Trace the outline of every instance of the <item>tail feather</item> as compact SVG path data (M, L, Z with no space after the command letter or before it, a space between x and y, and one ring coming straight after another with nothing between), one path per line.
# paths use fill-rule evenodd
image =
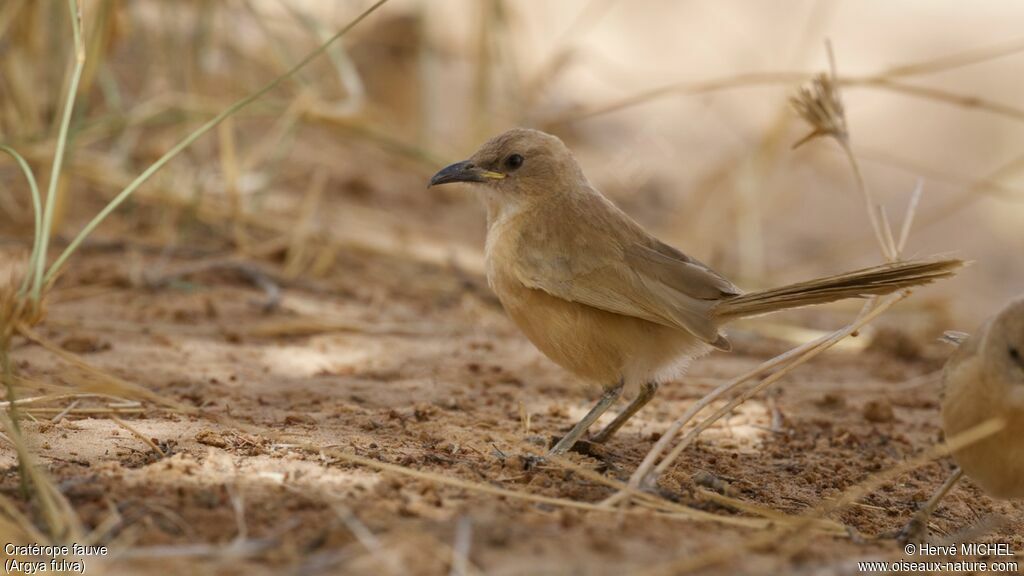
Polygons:
M952 276L965 263L958 259L942 259L901 262L881 265L823 278L793 284L778 288L744 294L723 300L711 311L714 316L723 321L737 318L760 315L776 311L826 303L849 298L860 298L888 294L904 288L927 284L936 280Z

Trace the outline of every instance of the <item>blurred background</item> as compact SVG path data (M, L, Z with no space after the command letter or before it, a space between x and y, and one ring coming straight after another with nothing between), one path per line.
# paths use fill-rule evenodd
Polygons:
M594 184L662 237L751 288L878 262L880 257L848 164L834 141L818 140L790 149L809 129L792 111L788 100L803 76L828 69L826 39L833 45L852 141L869 185L898 229L918 180L924 189L907 255L952 252L977 262L965 274L928 293L950 305L958 328L969 329L1024 287L1020 170L1024 145L1020 24L1024 6L1013 2L790 1L781 3L673 1L393 0L310 66L205 137L160 172L93 241L132 238L160 247L196 244L279 259L290 276L325 275L348 249L384 251L479 272L484 223L481 210L466 190L425 190L425 181L439 166L465 156L492 134L520 124L555 132L572 146ZM84 0L87 61L58 210L57 236L63 240L142 169L203 121L291 66L370 3L254 0L180 2ZM70 55L70 30L63 1L5 0L0 9L0 139L27 154L40 175L47 175ZM31 228L31 206L20 173L7 157L0 159L0 218L5 242L23 242ZM268 247L267 241L296 230L317 243Z
M416 570L392 573L450 573L472 534L472 560L495 574L584 573L619 574L704 553L754 566L750 573L850 573L853 557L891 557L902 550L887 540L945 477L945 463L934 463L874 492L841 518L867 541L819 536L800 552L783 545L754 552L749 530L642 513L610 517L580 509L611 494L557 466L525 471L515 455L578 419L588 408L580 383L540 355L505 318L483 279L484 213L465 187L426 188L430 176L508 127L529 126L555 133L574 150L592 183L651 231L751 290L882 262L851 165L836 141L821 137L794 148L812 129L793 111L790 99L813 75L828 70L830 42L853 150L868 186L899 231L918 185L922 190L905 256L952 254L975 262L955 279L922 290L882 318L872 336L842 343L860 354L826 354L741 410L705 435L661 484L672 499L731 516L737 510L704 499L704 487L793 515L933 447L942 434L936 416L941 368L950 350L935 339L946 329L971 330L1024 289L1024 75L1024 6L1021 2L644 0L390 0L303 69L187 147L124 203L76 253L47 299L41 339L7 341L27 406L23 423L42 462L87 528L114 525L96 541L146 547L122 574L166 573L172 557L190 574L201 559L245 574L320 573L386 574L380 555L397 554ZM287 71L374 3L362 0L82 0L86 61L57 192L53 245L63 249L87 221L147 167L219 113ZM24 154L46 188L72 63L72 31L65 0L0 0L0 142ZM778 353L848 321L862 304L845 302L733 327L734 354L713 354L636 418L599 461L580 456L585 466L624 481L667 426L704 393ZM0 154L0 281L29 254L33 237L32 197L16 162ZM975 488L944 509L945 533L969 529L993 509L1012 519L997 537L1023 550L1020 504L995 504ZM0 488L38 525L34 500L22 496L18 453L0 452ZM365 458L362 464L324 455L323 446ZM535 496L560 498L564 508L536 504Z

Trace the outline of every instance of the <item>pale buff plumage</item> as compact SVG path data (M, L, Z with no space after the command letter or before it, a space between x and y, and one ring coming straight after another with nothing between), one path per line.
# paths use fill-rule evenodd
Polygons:
M1001 419L1005 425L999 432L955 452L953 456L966 475L992 496L1000 498L1024 498L1024 298L1012 303L986 324L979 335L968 338L950 359L944 371L945 397L942 406L943 428L948 439L995 418Z
M715 348L727 350L731 346L719 327L736 318L842 299L887 293L950 275L961 263L956 260L914 262L886 265L770 290L746 294L707 266L653 237L590 185L569 149L557 137L534 130L514 129L491 139L467 161L453 164L434 176L431 185L468 181L477 184L488 215L486 261L488 281L513 321L546 356L575 374L602 385L606 391L599 404L552 449L555 454L567 450L625 388L640 388L638 398L596 438L604 441L649 399L657 385L680 375L690 360Z
M1002 427L998 431L953 452L953 458L960 467L914 516L898 535L905 542L925 541L928 537L928 522L944 497L965 474L991 496L1004 499L1024 499L1024 297L1011 303L984 325L977 335L967 337L947 362L943 372L944 394L942 405L942 423L946 438L955 438L994 421L1001 421Z

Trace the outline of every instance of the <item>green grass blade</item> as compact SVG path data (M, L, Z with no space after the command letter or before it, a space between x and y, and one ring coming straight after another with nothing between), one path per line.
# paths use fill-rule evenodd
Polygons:
M31 299L37 306L40 302L44 280L43 271L44 271L56 199L56 194L64 159L70 123L85 62L85 51L81 33L81 14L76 0L68 0L74 38L75 52L75 63L64 107L47 191L41 230L37 230L39 241L39 248L34 255L31 267L33 278Z
M10 147L5 145L0 145L0 152L5 152L14 158L24 174L29 185L33 203L34 225L34 231L35 235L29 261L31 263L35 262L36 256L40 247L40 240L42 232L41 221L42 223L42 209L41 198L36 178L31 168L27 162L17 151ZM19 291L19 295L23 296L26 292L28 288L31 275L26 273Z
M284 81L292 77L311 61L323 53L335 42L389 0L379 0L328 39L315 50L310 53L288 71L274 79L255 92L237 101L186 137L151 165L126 187L91 220L72 241L50 267L44 280L45 285L51 283L58 272L86 237L90 234L122 203L144 183L181 152L217 125L261 97Z

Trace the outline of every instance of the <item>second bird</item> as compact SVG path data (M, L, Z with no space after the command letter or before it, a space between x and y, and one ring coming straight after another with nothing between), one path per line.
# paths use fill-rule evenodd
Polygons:
M855 297L885 294L951 275L963 262L953 259L903 262L879 266L763 291L745 293L707 266L653 237L590 184L569 149L555 136L531 129L513 129L491 139L467 160L447 166L431 179L431 186L463 181L476 186L487 209L486 269L488 281L511 318L539 350L556 363L583 378L599 383L605 391L597 403L549 452L556 455L568 451L606 410L627 390L636 395L629 405L590 441L605 442L651 399L660 384L681 376L692 359L715 349L730 350L730 343L720 331L721 325L739 318Z

